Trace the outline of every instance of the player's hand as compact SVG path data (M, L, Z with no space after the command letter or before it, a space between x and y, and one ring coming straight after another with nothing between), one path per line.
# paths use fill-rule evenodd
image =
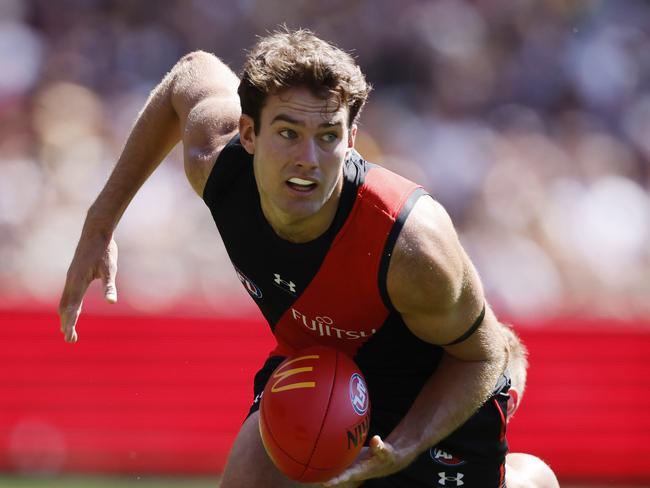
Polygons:
M102 279L105 299L110 303L115 303L117 299L117 290L115 284L115 279L117 268L118 248L112 237L108 240L99 236L86 236L82 235L67 273L66 280L59 305L60 330L64 335L65 341L73 343L77 341L76 325L82 306L84 295L91 282L96 279Z
M401 470L408 465L408 461L404 460L397 452L392 445L382 440L380 436L376 435L370 439L369 446L347 470L324 484L327 488L352 488L358 486L362 481L373 478L377 478L387 476Z

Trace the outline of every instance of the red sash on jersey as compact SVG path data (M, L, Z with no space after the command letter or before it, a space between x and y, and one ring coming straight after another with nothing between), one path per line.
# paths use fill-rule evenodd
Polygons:
M336 236L320 268L307 288L279 320L274 329L277 346L270 354L287 356L302 348L315 345L325 345L339 349L351 356L382 326L389 314L389 310L382 299L379 288L379 269L384 253L393 251L386 248L386 241L396 220L409 196L420 186L384 168L373 166L366 174L364 183L358 188L356 200L345 223Z

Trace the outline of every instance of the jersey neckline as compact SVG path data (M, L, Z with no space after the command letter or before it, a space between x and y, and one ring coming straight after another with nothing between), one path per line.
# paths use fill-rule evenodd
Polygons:
M257 203L255 211L258 224L274 246L300 252L300 254L318 252L324 246L329 247L332 242L345 223L356 200L358 187L364 178L354 160L363 161L355 150L352 150L346 159L343 166L343 186L335 215L329 227L320 235L314 239L301 243L294 243L279 236L263 214L259 195L256 184L254 190L257 197Z

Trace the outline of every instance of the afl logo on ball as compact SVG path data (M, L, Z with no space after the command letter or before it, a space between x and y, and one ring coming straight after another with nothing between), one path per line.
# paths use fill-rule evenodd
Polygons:
M367 412L369 404L369 400L365 383L362 377L357 373L355 373L350 377L349 388L350 401L355 411L358 415L362 416Z

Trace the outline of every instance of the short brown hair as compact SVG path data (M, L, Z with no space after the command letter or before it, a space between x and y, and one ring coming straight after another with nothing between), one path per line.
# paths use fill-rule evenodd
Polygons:
M242 111L253 119L255 133L259 132L260 113L268 96L279 93L290 88L303 86L309 89L315 96L325 99L333 95L337 98L339 103L347 106L349 110L349 127L356 122L371 89L359 67L351 55L317 37L310 31L303 29L291 31L285 27L259 40L248 54L241 76L241 80L238 90Z

